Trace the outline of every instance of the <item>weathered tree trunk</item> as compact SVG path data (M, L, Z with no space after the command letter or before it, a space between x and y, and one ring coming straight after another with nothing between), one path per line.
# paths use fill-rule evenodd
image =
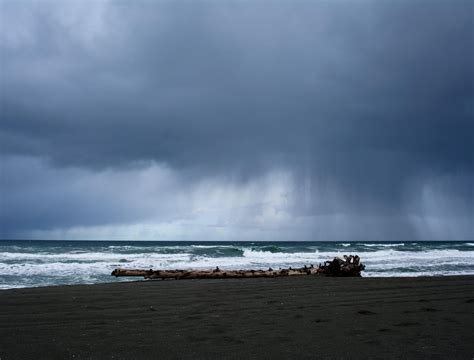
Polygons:
M350 255L344 255L344 259L339 258L335 258L331 261L327 261L322 265L320 264L318 268L319 272L325 275L330 276L361 276L361 271L365 270L365 266L360 261L359 256L355 255L356 256Z
M194 279L217 278L246 278L269 277L297 276L308 275L347 276L360 276L360 272L366 267L360 261L359 256L346 256L345 254L344 259L339 258L335 258L331 261L327 261L323 264L316 267L312 265L309 267L305 266L301 268L291 269L293 268L275 270L271 269L265 270L221 270L217 267L213 270L152 270L122 269L118 268L113 271L111 275L116 276L142 276L146 279Z

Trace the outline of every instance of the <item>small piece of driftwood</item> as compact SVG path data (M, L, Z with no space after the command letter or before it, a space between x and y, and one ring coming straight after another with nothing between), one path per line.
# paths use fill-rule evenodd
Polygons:
M365 267L360 261L359 256L355 255L344 255L344 258L335 258L331 261L327 261L317 267L312 265L299 268L291 268L274 270L270 268L267 270L222 270L217 267L213 270L155 270L151 269L147 270L117 268L110 274L117 277L122 276L141 276L147 279L199 279L222 278L246 278L269 277L299 276L306 275L322 275L331 276L360 277Z

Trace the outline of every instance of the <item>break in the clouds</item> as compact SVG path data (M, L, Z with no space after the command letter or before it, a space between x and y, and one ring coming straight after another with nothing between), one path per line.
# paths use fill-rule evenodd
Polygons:
M7 1L1 1L1 125L1 238L95 238L225 240L311 240L474 239L474 27L473 1L253 1L113 1Z

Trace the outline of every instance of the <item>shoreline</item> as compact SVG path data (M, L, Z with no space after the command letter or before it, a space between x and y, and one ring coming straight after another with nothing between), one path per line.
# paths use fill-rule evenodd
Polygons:
M134 278L133 280L131 276L129 279L124 278L121 280L106 282L87 283L71 284L62 284L38 286L8 288L0 288L0 294L1 294L7 291L23 290L38 289L60 288L63 287L88 286L113 285L115 284L132 283L171 281L192 281L201 280L208 281L208 279L178 279L180 280L172 279L146 279L139 277ZM368 277L363 275L358 278L369 279L398 279L402 280L417 279L438 279L436 278L444 279L467 278L472 277L474 280L474 274L460 274L456 275L435 275L431 276L427 275L417 276L372 276ZM337 278L337 277L321 275L315 275L316 278ZM247 280L243 278L238 280ZM225 278L220 280L226 280Z
M138 280L82 285L64 285L28 288L6 289L0 292L0 356L1 360L16 359L48 359L75 358L86 359L217 358L312 358L317 357L340 358L438 358L471 359L474 354L474 275L457 276L385 278L343 278L317 277L148 281Z

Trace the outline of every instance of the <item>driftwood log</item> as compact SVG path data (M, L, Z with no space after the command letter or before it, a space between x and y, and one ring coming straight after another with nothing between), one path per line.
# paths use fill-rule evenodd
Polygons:
M361 277L361 272L366 267L360 261L359 256L355 255L344 256L344 258L335 258L331 261L327 261L316 268L312 265L299 268L293 268L273 270L272 268L265 270L222 270L217 267L213 270L150 270L127 269L117 268L110 274L117 277L122 276L141 276L147 279L192 279L215 278L245 278L268 277L298 276L305 275L347 276L356 277Z

